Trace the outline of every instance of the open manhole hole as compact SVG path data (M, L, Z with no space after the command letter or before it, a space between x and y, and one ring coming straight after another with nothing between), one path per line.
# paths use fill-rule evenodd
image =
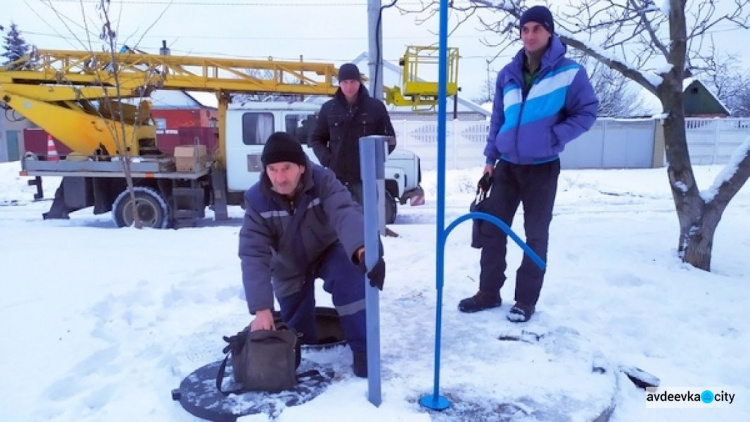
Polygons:
M324 307L316 307L315 312L317 337L317 341L305 343L301 345L302 350L324 350L346 344L346 342L338 313L334 308ZM276 323L278 324L282 322L280 312L274 311L273 315Z

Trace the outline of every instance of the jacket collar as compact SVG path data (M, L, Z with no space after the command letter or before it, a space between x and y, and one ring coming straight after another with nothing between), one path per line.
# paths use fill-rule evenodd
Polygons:
M369 97L369 92L361 82L357 97L357 99L353 105L359 106L363 102L365 97ZM340 87L339 87L333 97L342 104L348 106L348 103Z
M542 56L538 74L542 75L557 65L565 56L567 49L566 45L560 40L559 36L553 35L550 39L550 43L546 50ZM521 48L514 57L512 61L513 66L508 67L512 74L522 80L525 58L525 49Z

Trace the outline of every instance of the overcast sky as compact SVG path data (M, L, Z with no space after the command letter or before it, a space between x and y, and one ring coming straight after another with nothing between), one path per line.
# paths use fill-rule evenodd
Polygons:
M263 59L270 56L280 60L298 60L301 54L305 60L329 62L339 65L368 50L367 0L286 0L174 0L170 6L169 0L123 0L112 5L113 19L119 22L119 42L157 54L162 40L166 40L173 54ZM87 40L80 0L15 0L4 2L1 25L8 27L11 21L16 23L27 41L45 49L89 49L78 40ZM479 40L489 34L478 30L479 24L474 20L464 25L449 39L449 45L458 47L462 58L459 65L459 83L465 97L474 98L479 96L488 79L488 60L497 55L497 49L484 46ZM414 15L403 16L394 7L383 12L384 58L396 63L408 45L428 45L437 42L437 17L420 26L416 25ZM83 0L91 42L96 50L102 45L97 38L100 29L94 0ZM514 48L490 64L490 78L494 81L497 72L508 60ZM721 47L738 49L734 52L750 58L750 46L728 41ZM750 35L749 30L718 32L717 36L736 40L741 33ZM400 0L397 4L414 9L418 7L417 0ZM746 60L744 65L750 68L750 61Z

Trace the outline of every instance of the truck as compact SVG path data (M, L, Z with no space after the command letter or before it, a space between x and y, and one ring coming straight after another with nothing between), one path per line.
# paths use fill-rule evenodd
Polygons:
M265 139L274 131L285 130L305 145L320 105L305 103L255 103L230 107L232 93L267 93L313 96L332 96L338 87L332 84L338 69L332 64L266 60L262 61L146 54L129 50L118 53L56 50L37 50L34 56L26 56L0 68L0 106L14 111L32 122L71 150L65 157L30 152L23 156L21 175L34 178L28 182L37 186L37 197L42 196L42 178L48 176L63 177L46 218L67 218L69 213L91 206L95 214L110 212L117 227L132 226L138 217L143 227L160 228L194 226L203 218L207 207L212 207L215 220L228 219L228 205L243 205L243 192L258 180L261 171L260 156ZM156 126L147 97L156 89L214 92L218 100L218 120L214 139L197 139L190 144L176 147L172 156L159 151ZM398 204L424 204L419 158L411 152L397 148L387 157L385 184L386 223L394 223ZM437 88L420 81L418 92L394 90L397 101L423 104L436 101ZM260 70L268 76L256 77ZM317 161L308 147L310 159Z

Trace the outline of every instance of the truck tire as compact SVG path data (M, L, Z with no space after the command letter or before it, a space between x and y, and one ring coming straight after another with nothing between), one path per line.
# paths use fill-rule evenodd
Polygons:
M394 224L397 216L397 203L393 196L392 196L390 192L386 191L385 204L385 220L386 224Z
M162 229L167 228L169 219L168 208L165 201L159 193L154 188L139 186L135 186L134 190L137 206L137 211L143 227ZM112 216L117 227L132 227L134 223L132 202L129 191L126 189L118 195L113 204L112 211Z

